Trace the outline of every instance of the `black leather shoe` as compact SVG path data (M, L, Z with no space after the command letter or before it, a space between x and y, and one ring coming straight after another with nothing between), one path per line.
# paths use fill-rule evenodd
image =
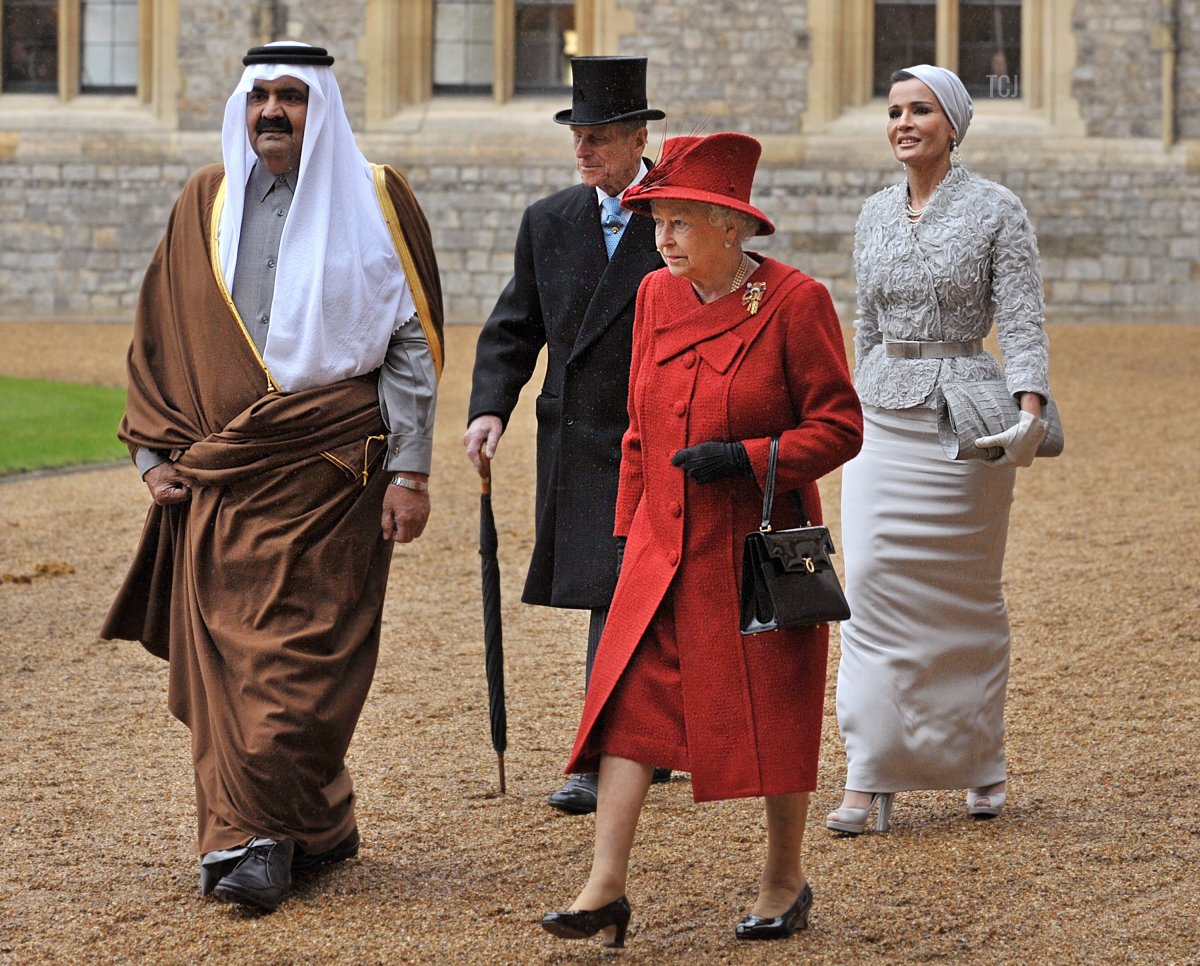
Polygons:
M265 911L274 911L282 901L291 885L291 865L294 849L293 841L285 840L255 839L232 871L222 878L213 891L216 898L249 906Z
M743 918L736 926L736 938L740 940L770 940L786 938L796 932L807 928L809 914L812 903L812 892L807 882L796 900L781 917L766 918L750 915Z
M614 939L603 944L609 948L623 948L631 912L630 904L624 895L620 898L595 910L585 911L550 912L543 917L541 924L546 931L561 938L572 939L588 938L608 926L616 926Z
M308 872L322 865L344 861L356 857L359 851L361 840L357 827L354 827L348 835L339 843L327 851L315 854L309 854L298 846L294 848L293 856L291 862L291 870L292 874Z
M592 813L596 810L598 777L596 773L571 775L564 785L550 795L547 800L549 805L568 814L579 815Z
M671 780L672 770L668 768L656 768L653 769L651 781L652 784L668 783Z

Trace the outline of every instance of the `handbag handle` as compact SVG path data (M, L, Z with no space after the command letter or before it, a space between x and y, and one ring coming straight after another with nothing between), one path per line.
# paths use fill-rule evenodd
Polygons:
M779 437L771 437L768 465L764 486L764 492L762 518L759 528L760 532L772 532L771 519L775 490L776 473L778 460ZM801 524L807 527L809 523L802 499L797 492L792 491L792 495L800 515Z

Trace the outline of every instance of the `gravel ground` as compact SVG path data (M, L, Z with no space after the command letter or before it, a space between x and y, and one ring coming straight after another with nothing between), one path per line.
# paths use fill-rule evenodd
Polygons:
M187 733L165 710L166 666L133 644L101 641L95 636L140 532L148 495L128 466L0 482L0 962L473 963L675 962L962 963L1200 962L1195 924L1200 918L1200 782L1196 747L1200 700L1198 451L1200 327L1061 326L1051 328L1054 383L1067 428L1067 453L1019 474L1006 578L1014 635L1009 707L1010 805L997 822L969 822L957 791L900 795L889 834L833 840L818 819L839 801L844 762L833 713L831 661L822 772L805 853L816 898L811 930L786 942L743 946L731 928L753 897L764 837L761 804L750 800L695 807L684 779L651 789L629 885L635 924L624 953L552 939L536 926L541 913L571 900L586 874L593 820L561 816L542 804L566 758L581 704L584 621L578 613L526 607L517 602L532 533L532 406L523 402L494 468L504 581L509 712L508 796L499 798L486 718L476 549L477 485L460 447L476 327L451 329L435 457L434 515L422 541L396 552L379 671L351 752L365 843L359 859L306 880L276 914L260 918L199 898L192 844L194 818ZM0 326L0 373L122 384L125 326ZM828 515L837 527L837 475L824 482Z

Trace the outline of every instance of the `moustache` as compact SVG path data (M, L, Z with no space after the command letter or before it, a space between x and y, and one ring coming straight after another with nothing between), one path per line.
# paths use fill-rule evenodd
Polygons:
M280 117L260 117L257 121L255 127L256 134L260 134L266 132L278 132L287 134L291 134L293 130L292 124L286 116Z

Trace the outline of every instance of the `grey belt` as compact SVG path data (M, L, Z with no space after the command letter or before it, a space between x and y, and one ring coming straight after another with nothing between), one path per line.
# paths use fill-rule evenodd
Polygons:
M896 358L921 359L964 357L979 355L983 352L983 340L979 338L962 341L909 341L885 339L883 345L887 356Z

